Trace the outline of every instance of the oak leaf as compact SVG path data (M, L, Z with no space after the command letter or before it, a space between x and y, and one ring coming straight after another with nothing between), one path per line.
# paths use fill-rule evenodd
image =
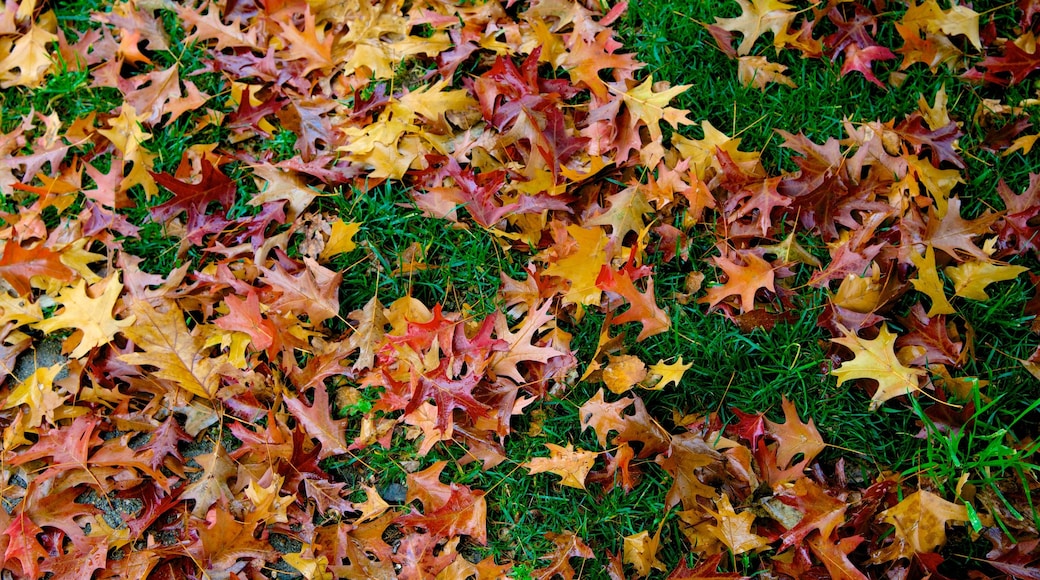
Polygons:
M529 475L548 472L558 475L562 478L561 485L585 490L585 480L594 463L597 453L574 448L571 443L564 447L549 443L544 444L550 451L550 458L539 457L533 458L523 466L529 468Z
M191 513L196 517L205 517L210 508L216 503L221 502L218 512L227 510L222 503L230 501L235 497L228 485L229 478L235 476L237 472L236 464L230 459L223 444L218 443L210 453L198 455L194 459L200 465L202 473L200 477L186 486L179 497L184 500L190 499L196 501Z
M74 278L74 272L62 263L60 254L40 245L28 250L13 240L8 240L4 246L4 250L0 260L0 274L11 286L19 296L23 296L31 291L31 279L37 276L46 277L68 282Z
M507 347L504 352L496 352L491 355L489 368L495 375L509 377L519 384L525 382L517 365L524 361L546 363L553 357L565 355L566 353L550 346L538 346L534 344L537 335L545 325L555 318L547 312L553 305L553 301L546 301L542 306L529 312L515 332L511 331L504 315L499 314L495 320L495 333L498 338L506 342Z
M571 558L578 557L584 559L591 559L595 557L593 550L578 536L572 532L564 530L559 533L550 532L545 534L546 538L554 544L554 549L552 553L542 558L551 560L547 566L537 569L533 573L534 578L541 580L551 580L558 576L565 580L574 580L576 572L570 562Z
M9 88L15 86L24 86L34 88L40 86L53 66L52 52L47 46L59 38L39 23L34 23L29 31L15 41L8 54L0 62L0 88ZM17 74L13 72L16 68L19 72Z
M28 408L28 414L23 417L24 428L33 429L40 427L44 418L52 425L56 424L56 420L63 417L57 415L68 398L67 394L62 394L55 389L54 380L64 367L60 363L47 367L40 366L28 376L23 378L7 395L1 409L16 408L24 403Z
M852 536L840 539L835 542L828 538L821 535L811 535L807 542L814 555L821 560L833 580L868 580L866 576L855 567L847 557L864 539L860 536Z
M199 183L188 183L168 174L162 173L151 173L154 180L174 194L171 200L150 209L152 216L157 220L166 221L183 212L187 213L189 222L194 222L205 216L208 206L215 202L225 210L229 209L234 202L237 189L236 183L211 163L209 159L203 158L201 162L201 177Z
M333 410L330 406L328 392L324 384L317 384L314 390L313 403L309 406L304 403L300 396L286 396L285 405L292 414L304 427L308 435L318 440L323 445L318 458L323 459L335 455L348 453L348 447L345 437L347 419L334 420L332 416Z
M423 506L424 514L410 514L397 518L397 522L406 527L414 526L421 527L436 538L448 538L460 535L466 535L481 545L487 545L486 517L487 507L483 490L474 490L467 486L455 483L445 485L439 481L440 475L448 462L441 461L420 472L409 474L407 478L408 490L406 498L408 502L418 500Z
M611 356L610 361L602 372L602 379L609 390L616 394L624 393L645 379L647 375L646 365L636 357L631 355L622 355L620 356Z
M954 282L955 295L973 300L984 301L989 300L990 296L986 292L986 286L998 282L1013 280L1029 269L1023 266L1001 265L986 261L974 260L945 268L943 272Z
M905 366L896 356L894 347L897 336L889 331L887 325L882 325L876 339L870 340L863 339L853 332L846 331L846 336L832 339L833 342L843 345L853 351L855 358L845 362L838 368L832 370L831 374L837 376L839 385L851 379L872 379L878 382L878 387L870 403L870 409L875 410L887 400L902 395L912 393L919 390L920 380L928 375L924 370Z
M795 16L790 10L793 6L777 0L737 0L741 10L741 16L734 18L724 18L716 19L715 25L724 30L732 32L740 32L743 36L742 40L737 49L737 55L745 55L749 54L754 43L764 32L771 31L776 36L786 33Z
M624 399L611 403L605 402L603 389L599 389L596 394L585 402L579 409L579 418L582 432L592 426L602 448L606 448L609 431L621 431L625 426L625 421L621 413L632 403L632 398Z
M248 334L254 347L259 350L264 350L279 342L278 333L273 323L262 315L258 296L254 290L250 289L247 294L245 299L240 299L230 295L225 298L225 303L230 313L214 320L215 325L225 330L242 332ZM279 347L275 346L275 351Z
M793 88L797 88L796 84L787 76L783 74L789 68L781 64L771 62L763 56L740 56L738 60L738 79L744 86L752 86L763 91L768 83L773 82Z
M225 354L213 358L204 353L206 339L197 332L189 332L184 319L184 313L175 304L170 304L165 312L160 312L144 301L135 303L131 309L136 319L136 323L123 329L123 334L133 341L136 346L144 351L120 355L119 359L129 364L154 366L153 376L172 381L192 394L207 398L214 398L220 386L222 373L232 369Z
M741 314L755 309L755 295L759 289L765 289L775 293L774 278L774 269L771 263L753 254L742 254L743 265L723 256L713 257L714 263L723 270L727 278L724 284L720 286L710 287L706 296L700 299L699 302L707 302L712 309L726 298L735 295L739 297L741 302L740 308Z
M652 277L647 277L646 292L641 292L635 287L630 272L626 269L616 273L608 267L603 267L596 284L600 289L617 294L626 299L629 305L627 310L613 319L613 324L622 324L630 322L640 322L642 329L635 340L641 341L648 337L665 332L671 328L671 320L667 313L657 305L654 289L654 281Z
M652 569L664 571L668 568L658 559L657 554L661 546L661 528L652 537L647 530L623 537L623 560L625 564L629 564L633 566L637 575L643 577L649 575Z
M918 255L915 251L911 256L911 260L918 269L918 277L910 281L915 289L927 295L931 300L931 306L927 314L928 318L941 314L953 314L955 310L947 298L936 268L934 250L930 243L926 248L924 255Z
M565 303L585 305L599 305L602 291L597 287L596 281L602 266L607 263L606 247L609 240L601 227L586 228L576 225L569 225L567 231L576 243L576 249L570 254L551 263L543 272L547 275L560 277L569 281L571 285L563 297Z
M665 120L674 128L678 129L680 125L693 123L686 116L687 112L666 106L673 98L689 89L693 85L682 85L669 88L658 92L654 92L653 76L649 75L643 83L621 94L622 99L632 114L646 124L651 139L658 140L662 138L660 122Z
M718 512L707 510L716 519L717 525L713 526L708 526L708 530L727 546L733 554L737 555L766 546L770 543L767 539L752 532L750 527L754 524L755 514L749 510L745 510L738 515L734 510L727 495L722 494L715 501Z
M273 268L262 270L262 281L272 286L281 295L267 305L273 310L286 313L306 313L312 325L318 325L330 318L338 316L340 303L338 297L338 292L342 273L333 271L320 265L311 258L304 258L304 267L295 272L290 272L281 265L275 264Z
M693 363L684 364L681 356L675 363L665 364L663 359L654 364L649 367L649 376L656 381L653 385L646 387L650 390L660 390L671 384L678 386L683 378L685 372L691 368Z
M931 552L946 543L945 525L950 521L965 522L969 520L968 511L965 506L949 502L930 492L924 490L920 490L903 499L898 505L880 513L885 522L893 524L896 529L896 538L902 543L900 555L910 556L914 553L924 553Z
M96 298L89 295L86 289L86 281L82 279L74 286L64 289L59 295L57 300L64 307L59 314L33 324L36 329L49 333L59 329L72 328L78 330L69 340L74 340L79 336L78 345L69 353L72 358L80 358L92 349L108 343L112 340L117 332L124 332L134 324L136 317L132 314L120 320L114 319L113 310L124 286L118 279L118 273L114 273L102 282L104 289Z
M361 223L349 223L340 219L332 223L330 235L320 255L321 259L327 259L336 255L353 251L357 246L353 239L360 229Z
M24 511L19 511L18 515L13 518L3 534L9 540L4 555L4 561L18 560L22 573L27 578L41 578L40 561L47 558L49 554L38 541L37 536L43 533L42 529L34 523Z
M782 400L782 406L785 416L785 423L779 424L766 420L767 431L780 443L777 453L777 462L782 467L788 467L796 455L802 454L805 461L811 462L826 446L811 418L806 424L800 420L795 405L784 396Z

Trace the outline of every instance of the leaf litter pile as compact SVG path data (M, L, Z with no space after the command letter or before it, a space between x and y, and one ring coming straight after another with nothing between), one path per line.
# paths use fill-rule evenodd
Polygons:
M937 477L894 472L885 465L856 466L854 449L818 457L828 445L805 410L784 399L782 424L766 418L765 409L720 409L727 385L700 410L646 404L659 392L680 391L697 361L678 353L643 361L634 347L673 328L678 313L727 318L737 334L770 332L802 315L805 295L823 290L825 305L811 314L829 338L815 372L822 392L867 390L870 412L922 413L922 429L959 440L1003 385L966 372L983 348L961 311L1014 284L1039 282L1040 174L1022 188L996 184L999 203L986 207L966 194L966 157L986 152L1028 160L1037 138L1021 104L989 99L980 114L1020 120L962 149L963 120L949 116L946 91L926 95L902 118L845 123L845 138L817 142L799 132L776 135L798 168L772 171L738 139L668 104L688 88L652 78L613 30L627 7L554 0L506 2L236 0L181 5L155 0L119 1L69 21L43 3L7 0L0 21L2 252L0 256L0 398L3 571L17 578L560 578L589 577L946 578L1037 578L1035 430L1000 430L987 447L1018 468L980 462ZM741 15L704 24L743 81L763 89L794 82L782 65L751 53L755 42L840 64L840 73L879 85L879 62L895 84L909 67L951 71L984 91L1038 80L1040 4L1021 0L1000 22L965 5L825 2L802 10L774 0L738 0ZM343 276L404 277L424 268L421 246L384 260L367 241L366 220L348 221L336 213L383 188L405 191L419 219L490 242L499 254L500 286L485 312L447 296L439 302L361 292ZM460 481L476 469L547 481L558 494L574 487L591 503L620 488L620 501L634 506L655 493L662 512L611 538L584 536L581 522L547 532L539 552L491 551L488 539L511 537L498 506L505 489ZM379 449L411 449L397 493L366 460ZM579 423L563 436L541 431L547 402L572 401ZM1038 341L1040 300L1033 290L1019 321L1033 350ZM654 285L662 267L686 272L686 285L665 295ZM541 436L538 455L509 456L512 441ZM1040 378L1040 349L1015 363ZM879 40L878 19L893 23L899 37ZM43 362L47 344L57 341L62 352ZM578 386L590 384L594 395L573 401ZM1035 427L1035 404L1020 415Z

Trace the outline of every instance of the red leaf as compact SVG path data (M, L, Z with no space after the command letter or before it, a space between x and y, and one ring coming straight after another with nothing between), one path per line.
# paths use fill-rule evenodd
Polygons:
M1040 51L1028 53L1013 42L1005 42L1005 54L1001 56L987 56L972 69L965 73L964 77L970 79L981 79L988 82L1005 86L1018 84L1024 81L1033 72L1040 69ZM984 72L978 71L978 67L983 67Z
M845 54L845 59L840 74L844 76L853 71L860 72L870 82L885 90L885 86L874 74L872 68L873 62L879 60L893 60L897 56L887 48L877 45L862 49L855 45L850 45Z
M263 350L273 347L272 351L277 351L280 347L280 339L273 323L261 314L258 296L255 291L250 290L245 299L239 299L231 295L227 296L225 300L229 310L229 314L214 320L215 325L225 330L243 332L249 335L254 349Z
M164 221L176 216L182 212L187 212L189 221L197 221L204 216L210 203L215 202L226 210L234 203L236 192L236 184L204 157L201 163L202 173L200 182L196 184L184 182L171 175L163 173L150 173L156 182L174 193L174 197L165 203L150 209L154 219Z
M44 531L28 517L24 511L20 511L3 533L10 540L4 555L5 561L16 560L20 563L22 574L28 578L40 578L39 560L47 558L49 553L43 549L36 536Z

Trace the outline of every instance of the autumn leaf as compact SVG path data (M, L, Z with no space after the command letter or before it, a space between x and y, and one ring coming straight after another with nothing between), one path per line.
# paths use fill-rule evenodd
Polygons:
M931 300L931 306L927 314L930 317L941 314L951 314L955 312L954 308L949 302L946 296L943 284L938 275L935 262L934 249L929 244L923 256L915 253L911 254L911 260L918 269L918 278L910 280L915 289L927 295Z
M686 116L686 112L666 106L673 98L687 90L692 85L682 85L669 88L658 92L654 92L652 75L649 75L643 83L621 94L623 100L634 116L645 123L652 139L658 139L662 137L660 126L660 121L667 121L673 128L677 128L681 125L693 123Z
M118 278L118 273L114 273L100 283L104 287L96 297L89 295L86 289L86 281L81 279L76 285L65 289L59 294L58 301L64 307L58 314L33 325L36 329L49 333L59 329L70 328L78 330L70 339L76 345L69 354L74 358L81 357L91 350L110 342L118 332L124 332L135 323L136 317L132 314L117 321L112 314L123 287ZM92 293L99 293L95 286L91 288Z
M548 472L558 475L562 478L561 485L585 490L585 480L594 463L597 453L574 448L572 444L563 447L550 443L544 444L550 451L550 458L537 457L532 459L524 465L529 471L529 475Z
M738 60L738 79L742 84L764 90L768 83L776 83L793 88L798 88L788 76L782 74L787 70L786 66L768 61L764 56L740 56Z
M508 377L521 384L524 380L517 365L524 361L547 362L553 357L567 354L552 347L535 345L536 336L552 318L547 312L553 305L551 301L547 301L541 307L529 312L515 332L510 330L504 316L498 316L495 321L495 332L497 337L506 342L507 347L504 352L493 352L488 366L496 375Z
M0 274L11 286L20 297L30 292L31 288L30 282L33 277L40 276L68 282L73 279L74 272L62 263L60 254L52 251L42 245L38 245L29 250L12 240L5 242L3 254L0 258Z
M8 543L4 556L5 562L14 560L18 561L22 572L27 578L40 578L40 560L47 558L48 554L37 539L38 535L43 533L42 529L31 520L24 511L20 511L11 521L3 533L8 539Z
M16 40L10 50L0 62L0 88L9 88L15 86L37 87L41 85L47 75L53 67L53 53L47 46L59 38L38 22L32 25L29 31Z
M623 355L617 357L611 356L608 365L602 370L602 379L609 390L616 394L622 394L645 379L647 375L646 365L636 357L631 355Z
M741 16L734 18L726 18L716 19L715 25L730 32L740 32L743 36L742 40L737 49L737 54L742 56L749 54L753 45L758 38L767 31L771 31L775 37L786 32L788 27L795 15L789 11L793 6L776 0L737 0L741 10Z
M878 388L871 400L870 409L875 410L886 401L897 396L909 394L919 390L920 380L928 375L925 371L905 366L896 356L894 347L897 336L889 331L887 325L882 325L877 338L872 340L863 339L853 332L846 331L846 336L832 339L833 342L840 344L852 350L855 359L845 362L830 373L838 377L838 385L853 379L871 379L878 382Z
M590 427L594 430L602 448L606 448L609 431L622 431L626 424L621 413L631 404L632 399L622 399L613 403L607 403L604 399L604 393L601 388L596 394L585 402L579 409L579 415L582 431Z
M572 532L565 530L559 532L548 532L545 537L554 544L553 552L541 559L550 559L550 563L542 568L536 569L533 573L534 577L540 580L550 580L558 576L566 580L574 580L576 572L570 562L571 558L591 559L595 557L593 550L578 536Z
M245 299L239 299L233 296L229 296L224 300L230 313L215 320L214 324L222 329L243 332L249 335L253 347L259 350L267 349L273 346L277 350L276 344L280 342L277 330L272 322L262 316L258 297L255 291L250 290L247 294Z
M332 223L331 232L320 257L327 260L331 257L336 255L353 251L356 247L356 243L352 240L361 227L361 223L347 223L341 219Z
M755 296L758 290L763 288L770 291L775 291L773 266L768 262L752 253L741 256L743 264L738 263L724 256L712 258L716 265L723 270L727 279L723 285L708 288L708 295L698 301L707 302L712 309L729 296L737 295L740 299L741 303L740 309L742 313L755 309Z
M545 270L546 275L559 276L570 281L570 288L564 295L564 301L571 303L585 305L597 305L600 301L601 292L596 283L601 268L607 261L606 246L608 239L602 228L597 227L585 228L575 225L567 226L567 231L577 244L576 251L551 263Z
M986 293L986 287L994 283L1016 279L1022 273L1029 270L1023 266L1002 265L978 260L974 260L945 268L944 271L954 284L955 295L973 300L986 301L991 297Z
M900 554L909 556L915 553L928 553L945 544L946 540L946 526L949 521L964 522L969 520L967 508L963 505L951 503L932 493L924 490L919 490L905 498L896 506L881 512L883 520L894 525L896 536L903 546L900 550Z
M683 364L683 357L679 357L675 363L665 363L663 359L654 364L649 367L649 376L657 381L652 386L646 387L650 390L659 390L663 389L670 384L675 385L679 385L686 371L692 367L694 363Z
M634 566L637 576L644 577L649 575L652 569L667 571L666 565L657 558L657 554L660 548L661 538L660 539L661 528L652 536L647 530L623 537L623 562Z
M767 420L766 424L768 432L780 443L777 453L777 462L780 467L788 467L796 455L802 454L804 462L811 462L826 446L811 418L806 424L800 420L793 402L789 401L785 395L782 399L782 406L785 417L785 423L780 424Z
M156 377L172 381L192 394L207 398L213 398L219 389L222 374L230 369L226 355L211 357L204 352L206 339L197 332L193 333L188 331L183 312L175 305L168 305L167 312L160 312L145 302L136 302L131 309L137 323L123 329L123 333L139 348L145 351L119 355L121 361L131 364L153 366Z
M717 525L709 526L708 530L727 546L735 556L768 545L767 539L750 531L756 516L750 511L743 511L738 515L734 510L727 495L723 494L714 500L719 512L709 512L716 520Z

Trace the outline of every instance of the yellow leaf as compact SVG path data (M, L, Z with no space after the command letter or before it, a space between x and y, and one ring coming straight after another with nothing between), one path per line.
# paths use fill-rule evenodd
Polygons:
M601 292L595 283L602 266L607 262L606 247L608 239L601 227L584 228L578 225L569 225L567 230L577 243L577 252L550 264L544 272L549 275L561 277L571 282L570 287L564 297L564 303L588 305L599 305Z
M666 571L667 569L664 563L657 558L657 554L660 548L660 529L653 537L645 530L638 533L624 537L623 546L623 562L634 566L637 576L644 577L649 575L652 569Z
M903 500L896 506L881 513L884 520L896 527L896 537L907 545L906 555L911 555L915 552L924 553L931 552L946 543L945 525L949 521L968 521L968 513L965 506L949 502L936 495L926 491L917 491Z
M741 142L740 138L731 138L717 129L708 121L704 120L701 125L704 133L704 138L700 140L690 139L678 134L673 134L672 142L683 158L689 159L689 169L702 181L707 180L707 169L714 166L718 169L715 159L717 148L727 153L736 164L743 167L753 166L758 167L760 154L756 152L745 152L738 149Z
M259 206L272 201L287 201L287 218L292 219L301 214L317 195L316 191L308 186L304 182L295 172L284 170L269 164L260 164L253 168L254 179L260 191L249 200L249 206Z
M842 281L837 292L832 298L832 302L836 305L858 313L871 313L878 307L881 297L882 286L879 282L880 271L876 263L872 263L872 275L866 276L858 276L852 273L848 274Z
M352 507L361 512L359 518L355 521L355 525L374 519L382 515L390 506L379 494L374 486L361 484L362 489L366 492L366 501L361 503L354 504Z
M264 487L255 480L251 481L245 491L245 495L253 504L253 509L247 513L249 523L258 523L262 522L266 524L283 523L288 523L287 507L296 501L296 494L284 495L279 494L285 477L279 475L272 475L271 483Z
M356 247L356 243L353 240L354 235L359 231L362 223L348 223L340 219L333 223L330 236L320 256L323 260L339 254L353 251Z
M622 355L620 356L611 356L610 361L602 373L603 380L608 389L615 394L620 394L630 390L633 386L646 378L647 370L645 364L636 357L631 355Z
M934 106L929 106L923 95L918 100L919 111L930 129L934 131L946 126L951 122L947 108L948 97L945 91L945 84L936 93L934 101Z
M877 380L878 388L871 401L870 410L874 410L883 403L892 398L919 390L920 379L928 374L924 370L908 367L902 364L896 356L894 346L897 335L890 332L887 325L883 325L877 338L872 340L864 340L854 332L846 331L846 337L831 340L848 348L854 353L855 358L845 362L838 368L832 370L831 374L837 376L839 386L848 380L865 378Z
M653 78L651 74L643 83L621 94L622 98L633 116L645 122L652 139L657 140L661 139L662 135L659 123L663 120L667 122L675 128L682 124L689 124L693 122L686 118L687 111L667 107L668 102L677 95L688 89L692 85L681 85L658 92L653 92Z
M792 6L776 0L736 0L741 8L741 16L734 18L719 18L714 23L721 28L733 32L739 32L744 36L736 51L740 55L748 55L757 38L767 31L773 32L774 36L786 33L790 23L795 18L795 13L789 11Z
M1012 142L1009 148L1002 153L1003 156L1007 156L1013 153L1013 152L1021 150L1023 155L1029 154L1039 137L1040 139L1040 134L1021 136L1019 137Z
M954 283L955 295L974 300L985 301L990 298L985 289L989 284L1016 279L1022 273L1028 271L1028 268L1020 266L1002 265L976 260L954 266L947 267L944 271Z
M327 557L323 555L318 557L305 556L302 551L299 553L288 553L283 555L284 561L297 570L307 580L331 580L335 577L328 570L329 563Z
M687 364L683 364L683 360L680 356L676 362L671 364L664 364L663 358L649 368L650 374L652 376L660 377L656 383L651 387L647 387L651 390L660 390L669 384L678 385L680 382L686 370L692 367L692 363Z
M529 475L547 472L562 476L561 485L585 490L585 478L593 466L597 453L580 449L575 450L572 444L568 444L566 448L549 443L544 444L550 451L550 458L540 457L534 458L529 462L522 465L529 469Z
M931 300L931 307L927 314L928 318L940 314L953 314L955 310L946 297L942 282L938 275L935 263L934 249L929 243L923 256L919 256L915 252L911 254L911 260L918 269L918 277L910 281L915 289L929 296Z
M715 501L718 512L707 511L716 519L718 526L707 526L708 530L728 547L735 556L768 545L767 539L751 532L751 527L755 518L754 513L749 510L743 512L738 515L734 510L727 496L723 494Z
M940 29L944 34L951 35L965 35L976 49L981 50L981 45L979 29L979 14L970 8L962 5L955 5L943 13L943 16L937 23Z
M2 409L15 408L22 404L28 405L28 416L24 418L25 427L32 429L39 427L45 417L52 426L57 419L55 413L64 403L68 396L55 392L53 382L63 367L62 363L49 367L39 367L28 377L16 386L7 396Z
M124 334L139 348L145 351L121 355L120 360L130 364L145 365L157 367L152 376L172 381L192 394L212 399L220 386L222 371L232 368L226 355L211 358L200 352L205 348L206 340L189 332L184 319L184 313L175 305L171 304L166 312L159 312L146 302L138 302L132 307L138 323L124 330Z
M793 88L798 87L790 78L783 74L789 68L778 63L769 62L767 58L760 56L740 56L738 60L738 79L744 86L752 86L763 91L768 83L773 82Z
M62 251L60 258L62 263L75 271L90 284L95 284L102 279L88 265L107 259L104 255L93 253L86 250L86 246L89 240L86 238L81 238Z
M10 53L0 63L0 88L7 88L15 86L39 87L48 73L52 69L53 63L51 56L53 52L46 46L50 43L57 40L57 36L48 31L38 24L34 24L28 32L15 41ZM20 72L16 74L13 72L16 68Z
M73 340L78 336L80 341L68 356L75 358L83 357L90 349L106 344L112 340L117 332L123 331L134 324L136 318L132 315L118 321L114 318L112 312L122 290L123 286L116 273L100 283L105 285L100 297L93 298L86 292L86 280L80 279L76 285L64 289L56 300L64 306L60 313L50 318L35 323L33 327L46 333L68 328L77 330L69 340Z
M138 163L140 153L147 155L147 152L142 150L140 145L151 138L151 134L144 131L141 127L141 118L137 114L133 107L128 104L124 103L119 116L109 120L110 129L97 129L98 133L106 137L123 155L124 160Z
M9 323L14 323L16 327L42 320L43 316L41 308L39 304L31 302L25 297L16 297L11 295L5 291L0 291L0 327L6 326Z
M946 214L951 191L957 184L964 183L958 170L954 169L941 170L933 166L929 160L910 156L905 156L908 165L935 201L938 217L943 218Z

